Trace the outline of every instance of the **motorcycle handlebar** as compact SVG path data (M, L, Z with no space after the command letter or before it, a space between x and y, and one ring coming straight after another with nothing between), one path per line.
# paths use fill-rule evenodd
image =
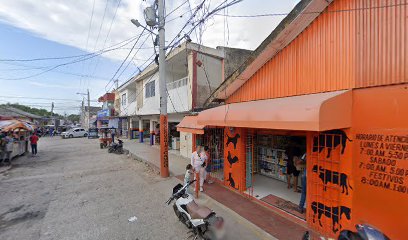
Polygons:
M168 205L173 201L175 196L181 191L189 186L193 183L197 181L195 180L193 180L191 181L177 192L178 193L173 194L165 203Z

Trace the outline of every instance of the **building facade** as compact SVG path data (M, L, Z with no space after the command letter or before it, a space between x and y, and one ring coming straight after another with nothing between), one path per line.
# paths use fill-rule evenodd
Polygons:
M203 111L193 118L183 120L178 126L180 131L193 132L196 144L205 144L218 154L215 159L213 171L220 182L240 193L274 208L278 208L304 219L310 228L326 237L336 237L342 229L355 230L355 224L368 224L382 231L391 239L406 239L405 228L407 224L405 214L408 210L407 182L408 178L408 124L405 120L408 116L408 63L406 59L408 48L406 21L408 17L408 7L399 1L336 0L332 1L302 0L294 9L254 52L248 61L223 82L207 101L208 105L222 101L226 104ZM306 214L300 214L292 210L297 208L301 195L295 191L306 188ZM307 185L302 187L300 179L304 176ZM306 164L299 160L305 153ZM298 184L293 180L298 176Z
M189 157L192 149L192 133L179 133L176 127L183 117L203 108L206 100L210 97L212 92L217 89L224 79L225 74L229 74L243 62L251 51L246 50L229 48L211 48L189 42L188 41L169 53L166 59L166 76L167 92L168 96L167 103L170 142L169 147L174 150L179 150L182 156ZM159 91L160 85L158 67L156 64L152 64L139 74L122 85L117 89L116 103L116 107L119 111L119 116L127 118L129 132L130 138L138 138L140 142L149 141L151 145L159 144L159 134L160 95ZM226 54L234 60L224 61Z

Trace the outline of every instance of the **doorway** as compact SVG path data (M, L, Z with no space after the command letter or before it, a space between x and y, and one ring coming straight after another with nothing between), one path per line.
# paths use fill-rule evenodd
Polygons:
M246 193L255 198L268 204L279 208L285 211L304 219L305 215L298 212L298 205L300 201L301 193L301 177L306 166L304 161L300 160L305 156L306 150L306 136L299 136L285 135L260 131L248 131L246 151L247 166L246 173L247 191Z

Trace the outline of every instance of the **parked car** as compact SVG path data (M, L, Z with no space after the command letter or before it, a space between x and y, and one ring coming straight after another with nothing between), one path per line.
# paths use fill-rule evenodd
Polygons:
M65 132L62 132L61 134L62 138L67 138L82 137L86 137L88 136L88 132L85 129L81 128L73 128Z
M99 131L98 128L89 128L88 133L88 138L99 138L98 131Z

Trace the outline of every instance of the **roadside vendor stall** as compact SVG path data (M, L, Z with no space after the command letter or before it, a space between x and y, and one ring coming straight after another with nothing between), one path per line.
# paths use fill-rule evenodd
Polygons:
M28 140L30 133L34 131L35 130L33 126L26 122L17 120L3 120L1 121L0 122L0 132L11 135L13 142L12 152L10 157L12 158L25 154L28 150Z

